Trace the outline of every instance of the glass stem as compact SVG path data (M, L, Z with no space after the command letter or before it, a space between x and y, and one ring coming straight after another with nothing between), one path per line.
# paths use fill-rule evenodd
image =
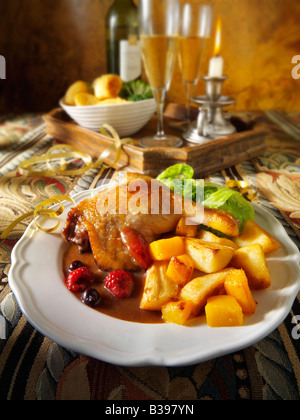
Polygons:
M191 105L191 100L195 86L195 84L194 82L190 82L184 81L184 84L186 96L186 123L190 123L191 121L190 117Z
M155 138L155 139L159 139L161 140L166 138L166 136L164 130L164 120L163 116L164 108L164 104L166 96L166 91L165 89L163 90L153 90L157 106L157 132Z

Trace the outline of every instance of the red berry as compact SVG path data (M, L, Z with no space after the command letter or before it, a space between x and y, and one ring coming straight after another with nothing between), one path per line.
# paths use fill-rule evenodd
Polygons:
M67 280L66 284L68 289L73 293L82 292L88 287L88 283L83 279L78 279L75 283L68 280Z
M111 273L106 277L105 282L105 288L109 290L115 297L120 298L125 298L130 296L132 292L133 288L133 281L132 276L128 273L124 271L115 271Z
M75 293L84 291L87 287L89 283L90 283L94 280L94 276L93 275L87 267L81 267L73 271L68 275L66 283L68 289Z

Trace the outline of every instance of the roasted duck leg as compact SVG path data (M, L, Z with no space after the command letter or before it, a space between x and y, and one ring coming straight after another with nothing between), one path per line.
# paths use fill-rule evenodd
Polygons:
M141 264L133 255L122 234L125 228L137 233L135 237L137 241L142 238L148 244L162 235L174 231L179 221L182 216L192 217L196 223L203 224L231 236L238 236L238 225L235 219L227 212L205 209L203 207L190 202L188 206L184 205L182 197L172 193L169 188L158 181L146 176L128 173L125 181L114 187L101 192L93 198L85 200L76 207L71 209L68 215L66 225L62 233L63 238L68 242L78 245L80 252L84 252L91 248L92 253L99 268L105 271L118 270L135 271L141 269ZM192 210L199 210L196 214Z

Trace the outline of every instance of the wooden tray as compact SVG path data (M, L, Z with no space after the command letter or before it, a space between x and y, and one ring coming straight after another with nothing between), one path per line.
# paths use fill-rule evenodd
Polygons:
M213 141L203 145L198 145L184 141L183 146L178 149L160 148L144 149L139 146L139 139L150 133L156 133L156 118L154 117L141 131L132 137L134 141L134 145L124 145L118 169L124 168L155 177L169 166L178 163L185 163L190 165L194 168L196 176L202 177L237 164L257 156L265 150L265 138L268 133L267 127L255 122L244 121L236 119L232 121L237 127L240 132L236 134ZM79 126L59 107L43 117L46 123L46 132L60 141L73 146L80 150L88 153L94 158L98 158L101 153L112 143L112 139L101 134ZM171 104L166 108L165 117L166 132L180 136L180 132L171 127L174 123L182 118L183 112L182 106L175 104ZM114 160L113 154L107 159L106 163L111 164Z

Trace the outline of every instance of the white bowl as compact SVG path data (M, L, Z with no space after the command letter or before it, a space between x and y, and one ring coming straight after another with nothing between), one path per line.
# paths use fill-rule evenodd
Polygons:
M99 131L101 126L104 124L109 124L118 132L119 136L129 136L135 134L147 124L154 114L156 110L156 104L154 99L145 100L136 102L128 102L120 104L81 106L67 106L62 99L59 103L68 115L81 126L94 131Z

